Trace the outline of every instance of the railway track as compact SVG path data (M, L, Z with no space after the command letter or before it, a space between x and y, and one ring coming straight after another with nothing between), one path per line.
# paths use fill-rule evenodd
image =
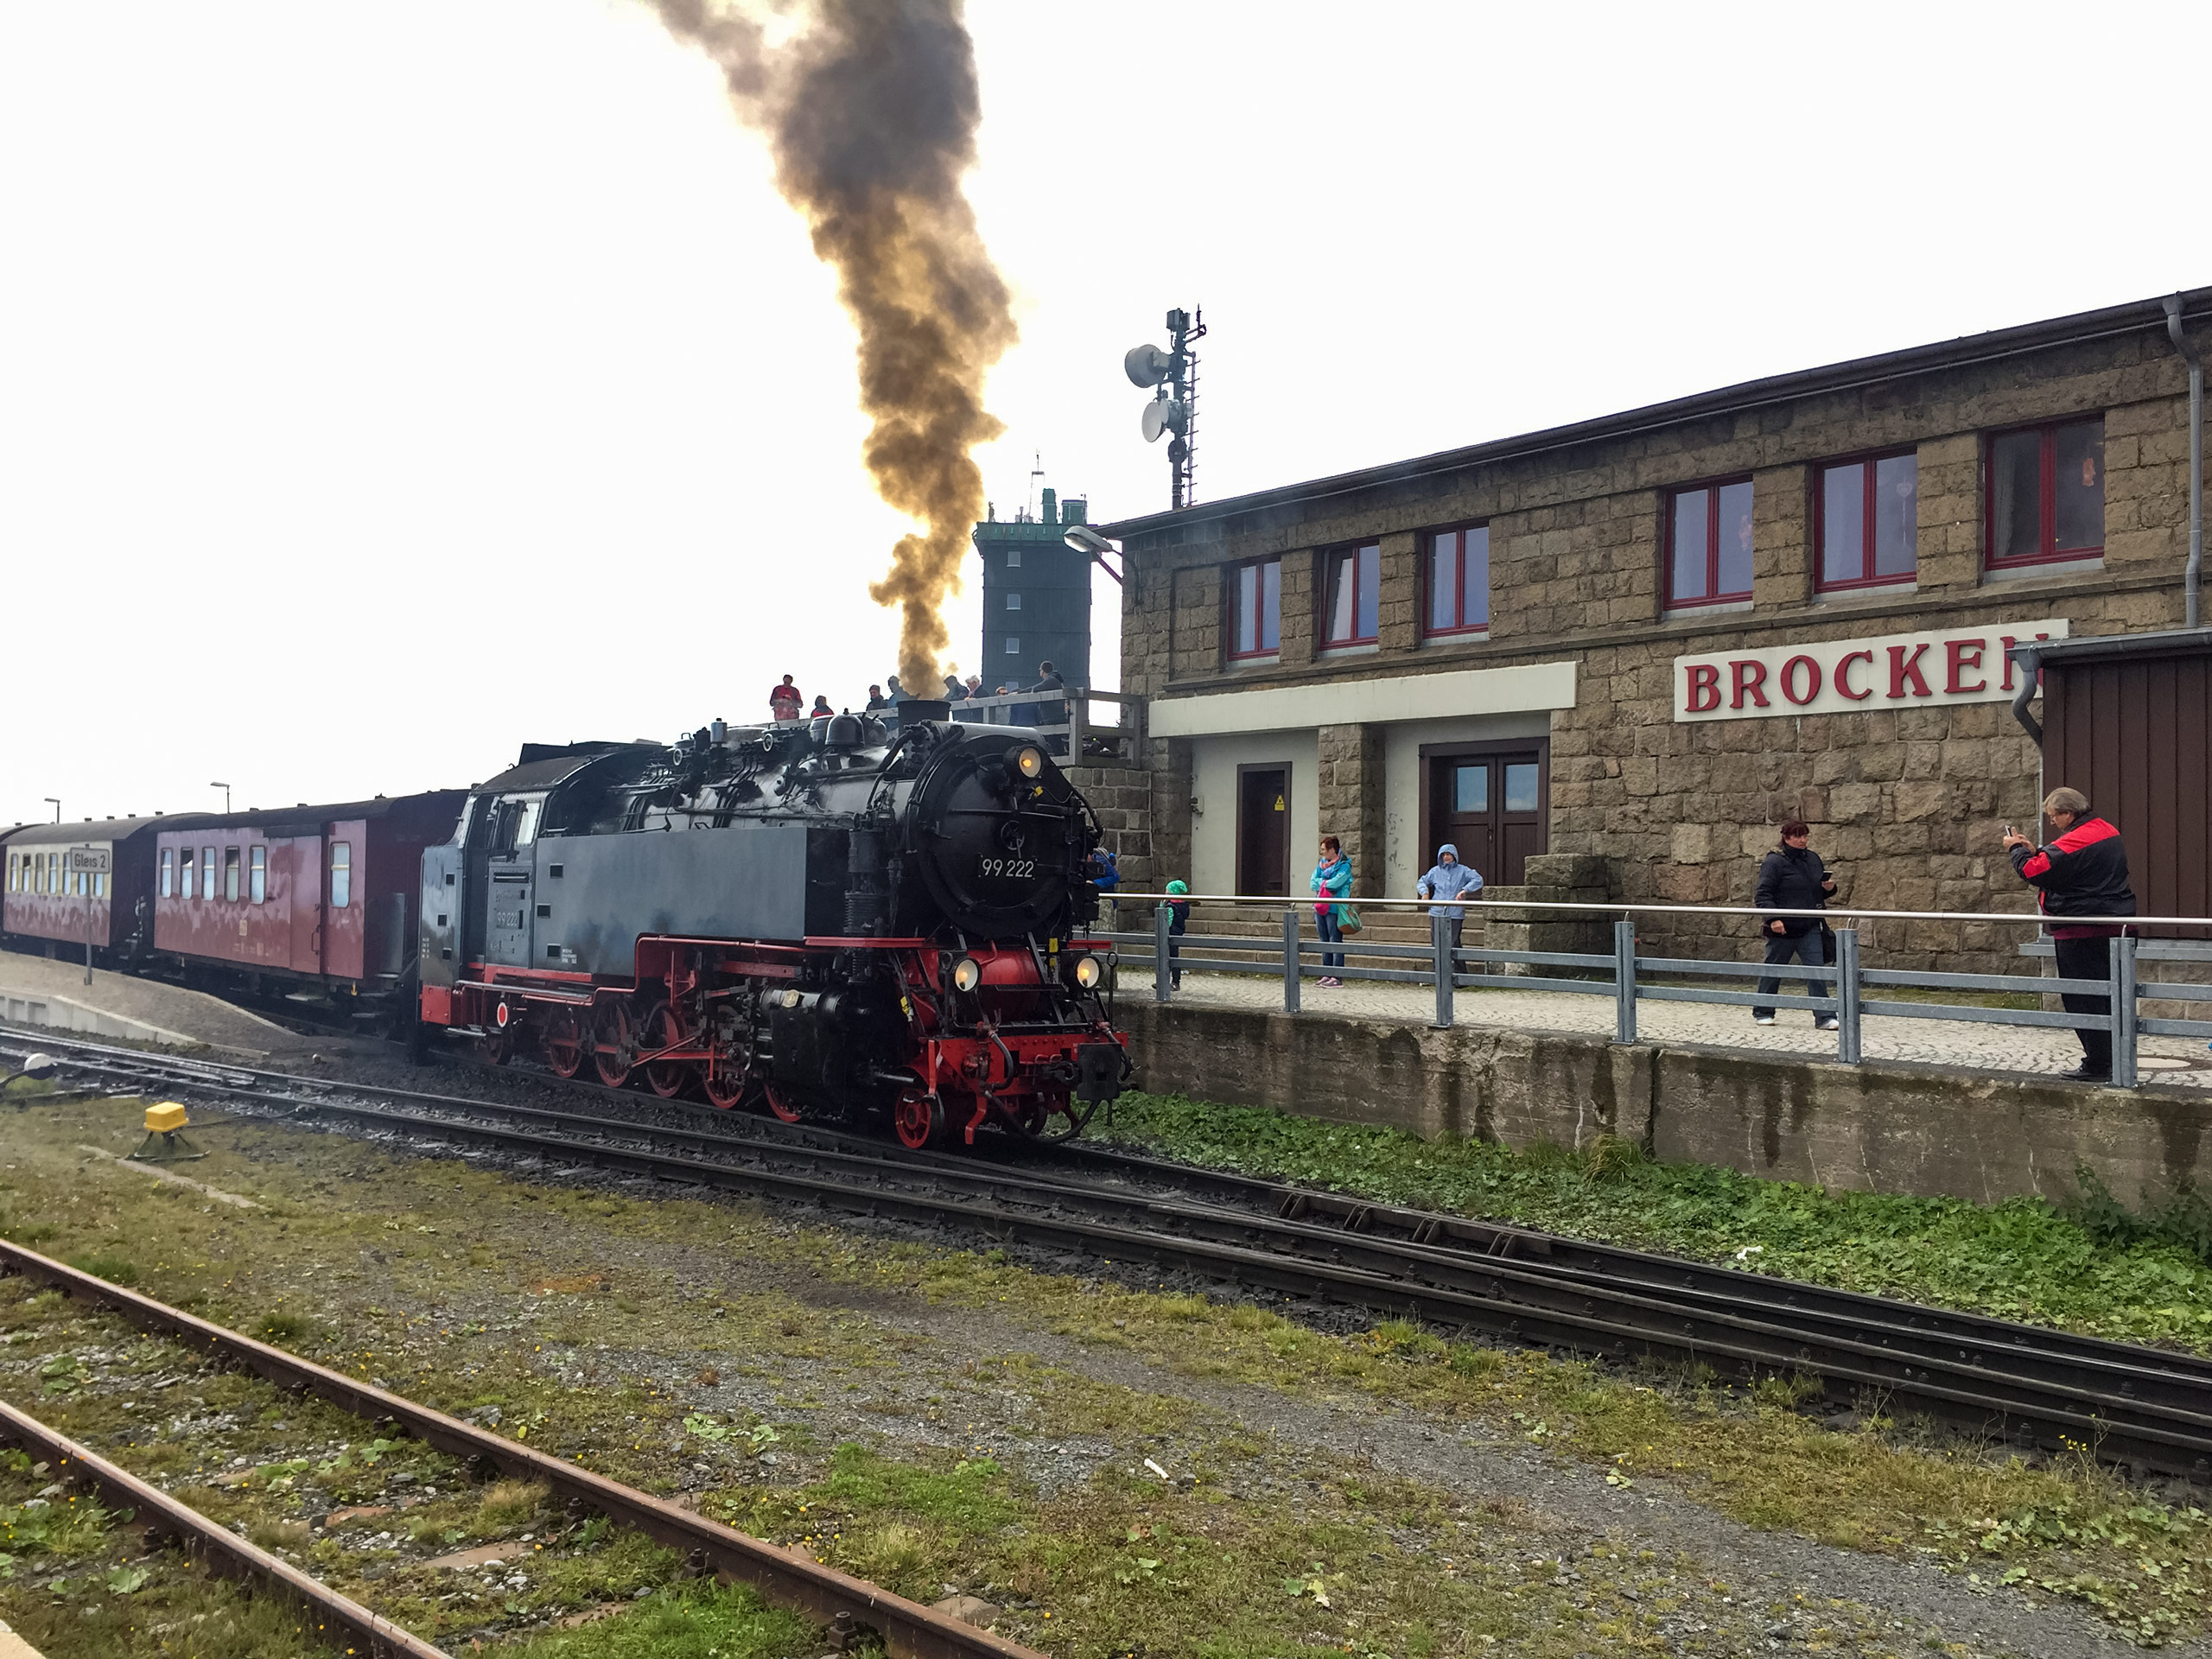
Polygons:
M893 1659L1044 1659L1037 1652L837 1571L803 1554L756 1539L645 1493L130 1290L10 1242L0 1240L0 1271L47 1284L222 1364L245 1369L290 1392L312 1395L391 1433L394 1426L440 1451L511 1478L544 1483L557 1497L577 1502L689 1557L693 1567L753 1585L769 1599L845 1632L865 1626L879 1632ZM0 1402L0 1436L37 1446L51 1463L67 1458L71 1471L98 1483L214 1565L251 1575L309 1604L392 1659L446 1659L440 1652L5 1403Z
M74 1069L131 1089L155 1086L424 1144L468 1147L541 1163L780 1198L836 1212L929 1223L1084 1256L1150 1262L1223 1281L1619 1361L1701 1363L1733 1376L1808 1372L1845 1397L1872 1394L1986 1436L2090 1446L2107 1461L2199 1479L2212 1478L2212 1363L2198 1358L1792 1281L1113 1153L1056 1151L1003 1159L910 1154L822 1127L711 1114L610 1090L601 1110L567 1109L301 1078L41 1037L38 1043ZM0 1029L0 1052L26 1038Z

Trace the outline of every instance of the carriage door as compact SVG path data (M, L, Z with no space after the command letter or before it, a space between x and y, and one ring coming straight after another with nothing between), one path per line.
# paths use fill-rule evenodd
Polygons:
M1246 895L1281 896L1288 893L1289 849L1289 770L1287 766L1239 766L1238 778L1236 893Z
M534 844L542 800L509 798L499 801L493 810L486 888L488 908L484 960L495 964L517 967L529 965L532 921Z
M321 835L296 836L283 843L281 854L272 848L272 862L282 856L289 885L289 961L294 971L311 975L321 975L326 939L323 899L324 840Z
M1488 885L1518 886L1523 881L1526 858L1546 851L1548 842L1546 767L1541 749L1452 753L1431 758L1428 781L1430 836L1420 855L1422 869L1433 861L1439 844L1448 842L1457 845L1460 862L1474 867Z

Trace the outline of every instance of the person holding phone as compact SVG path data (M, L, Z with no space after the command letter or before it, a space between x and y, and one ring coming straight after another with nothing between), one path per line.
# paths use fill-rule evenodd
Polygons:
M1759 874L1754 903L1763 911L1820 911L1835 890L1835 880L1809 847L1809 826L1799 819L1783 823L1777 849L1765 855ZM1826 965L1826 926L1819 916L1769 914L1761 921L1767 965L1787 963L1794 956L1808 968ZM1758 982L1757 995L1763 997L1777 995L1780 976L1765 976ZM1753 1016L1756 1024L1773 1025L1777 1019L1774 1007L1754 1007ZM1805 995L1824 998L1830 995L1827 981L1807 981ZM1815 1025L1821 1030L1836 1030L1839 1021L1833 1014L1816 1014Z
M2091 813L2086 796L2069 786L2052 790L2043 803L2042 812L2057 836L2042 848L2008 823L2002 842L2020 879L2035 887L2054 943L2057 976L2063 979L2110 981L2110 940L2123 931L2124 924L2089 918L2132 916L2137 913L2123 840L2114 826ZM2070 1080L2106 1081L2111 1077L2112 1047L2109 1030L2076 1030L2084 1055L2081 1066L2061 1075ZM2062 992L2062 1005L2069 1014L2110 1014L2109 996Z

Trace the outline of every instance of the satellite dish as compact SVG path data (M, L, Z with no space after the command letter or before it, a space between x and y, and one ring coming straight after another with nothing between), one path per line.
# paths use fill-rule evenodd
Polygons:
M1141 417L1141 429L1147 442L1155 442L1166 432L1182 433L1186 423L1185 406L1178 401L1168 399L1156 399L1145 406Z
M1173 359L1168 353L1147 343L1132 347L1124 356L1125 372L1133 384L1142 388L1152 388L1159 385L1167 378L1172 370Z

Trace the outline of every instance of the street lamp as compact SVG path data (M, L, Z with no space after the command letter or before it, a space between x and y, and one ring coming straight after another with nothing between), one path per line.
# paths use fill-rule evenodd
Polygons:
M59 798L41 798L44 801L54 805L55 809L54 822L58 824L61 820L61 815L60 811L61 803Z
M1120 554L1110 543L1086 525L1077 525L1068 529L1064 537L1064 543L1072 550L1085 554L1118 584L1122 582L1122 575L1106 563L1103 556L1109 553Z
M208 787L222 789L225 793L225 812L227 817L231 810L231 790L232 786L228 782L211 782Z

